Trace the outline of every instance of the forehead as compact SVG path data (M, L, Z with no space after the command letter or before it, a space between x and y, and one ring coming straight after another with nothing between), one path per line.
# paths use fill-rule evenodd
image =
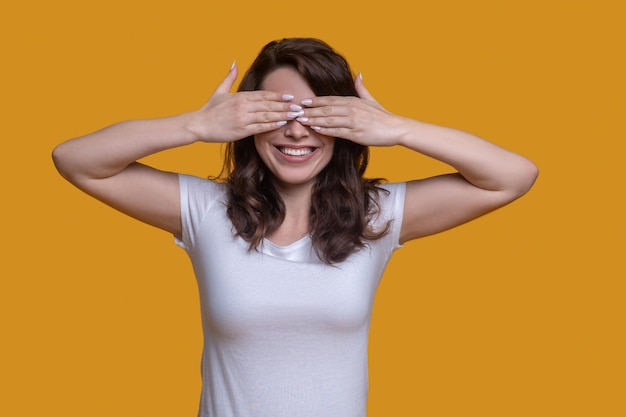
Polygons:
M296 99L301 99L313 97L315 96L306 79L294 69L289 67L281 67L269 73L263 81L261 85L261 89L294 95Z

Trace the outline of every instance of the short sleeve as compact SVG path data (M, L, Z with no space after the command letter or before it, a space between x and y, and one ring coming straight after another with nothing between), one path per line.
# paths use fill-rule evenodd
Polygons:
M380 193L380 198L381 220L385 222L391 221L389 233L393 246L393 250L403 247L400 243L400 236L402 225L404 206L406 184L405 182L391 183L382 184L380 187L388 191L390 194Z
M181 213L182 236L181 239L175 238L175 243L187 251L192 249L196 241L197 233L200 229L206 215L216 201L221 201L224 195L224 189L222 184L210 180L183 174L179 174L180 201Z

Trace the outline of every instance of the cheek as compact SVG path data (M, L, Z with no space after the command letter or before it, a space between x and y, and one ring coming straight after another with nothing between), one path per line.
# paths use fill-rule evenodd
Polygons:
M267 142L268 142L266 136L261 134L262 135L255 135L253 140L254 142L255 147L257 151L258 152L262 151L263 146L266 146Z
M324 139L325 145L325 147L330 151L328 152L331 156L334 154L334 150L336 142L335 138L329 137Z
M266 145L272 139L273 135L274 132L264 132L266 133L262 133L254 135L253 138L256 147L258 148L258 147Z
M254 141L255 149L258 155L263 162L267 165L268 163L269 153L272 151L269 147L269 137L263 134L254 136Z

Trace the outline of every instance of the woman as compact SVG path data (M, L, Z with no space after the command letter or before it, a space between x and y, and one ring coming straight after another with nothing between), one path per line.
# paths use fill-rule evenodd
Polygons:
M229 93L238 75L234 65L202 109L170 118L123 122L59 145L52 154L60 173L79 188L122 212L173 234L192 260L200 291L205 345L202 360L203 388L199 416L322 416L353 417L365 415L367 392L367 338L374 293L389 257L404 242L451 228L511 202L529 190L538 174L533 162L467 133L390 114L367 91L360 76L353 80L349 66L343 58L320 40L297 38L267 44L242 80L238 93ZM400 184L382 184L362 178L368 159L368 146L402 146L449 164L459 172ZM220 182L162 171L135 162L146 155L200 141L228 143L224 182Z

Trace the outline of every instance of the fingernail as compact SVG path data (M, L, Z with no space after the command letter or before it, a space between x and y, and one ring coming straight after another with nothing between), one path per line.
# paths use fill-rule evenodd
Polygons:
M289 112L288 111L287 116L291 118L295 118L304 114L304 111L300 111L296 112Z
M301 104L304 105L308 105L312 104L312 99L305 99L301 101Z
M236 58L232 63L230 69L231 70L235 67L236 63Z
M319 126L309 126L312 128L310 129L319 130L322 128Z
M307 117L298 117L296 120L300 122L306 122L310 119Z
M293 100L294 96L289 94L284 94L282 97L282 99L287 101L292 100Z
M287 121L279 121L275 123L279 126L283 126L287 124Z
M295 111L301 111L302 109L302 107L296 104L292 104L288 107L292 110Z
M359 74L360 75L358 75L360 80L363 81L363 76L361 71Z

